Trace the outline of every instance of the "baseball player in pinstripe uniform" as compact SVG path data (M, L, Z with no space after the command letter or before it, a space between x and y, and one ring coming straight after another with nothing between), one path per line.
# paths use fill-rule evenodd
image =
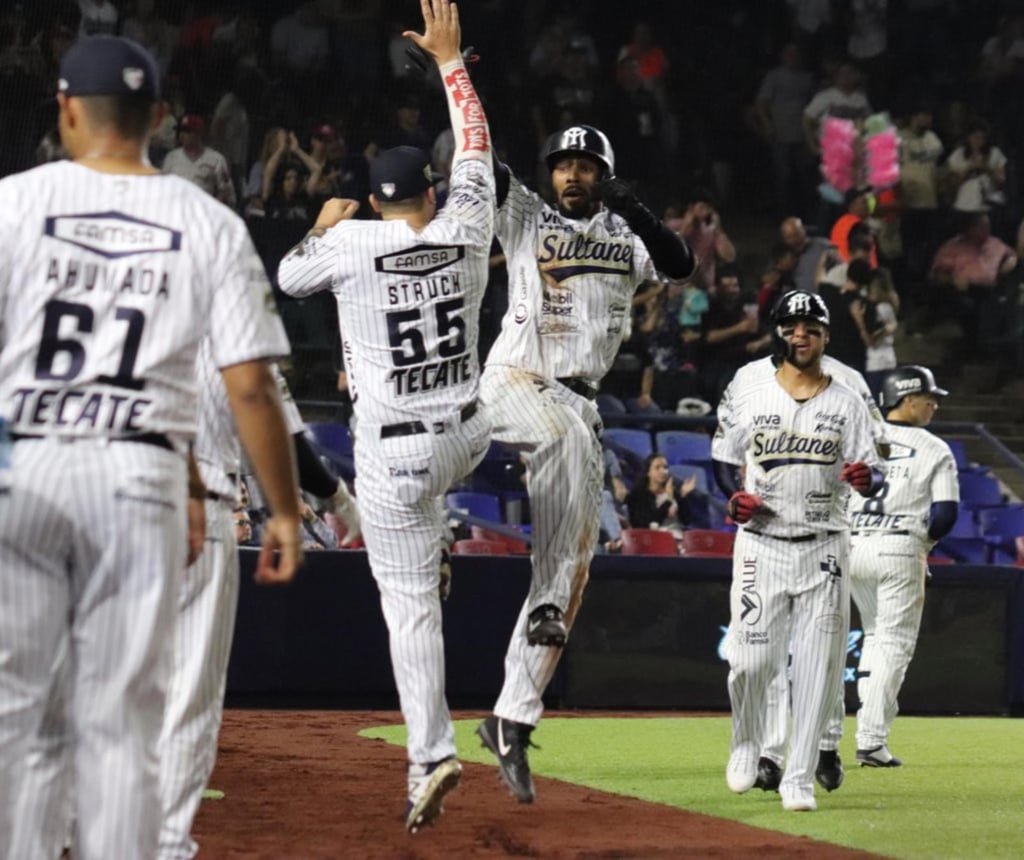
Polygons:
M766 719L763 748L759 757L756 787L766 790L777 790L781 781L788 726L790 697L788 671L783 671L770 683L766 698ZM820 742L819 762L815 772L818 782L831 791L839 787L843 778L842 764L838 752L845 710L844 685L840 678L836 709ZM872 418L872 429L876 447L883 456L888 449L885 423L863 374L825 353L821 358L821 369L860 395ZM731 420L731 392L741 390L757 381L773 378L782 359L778 353L746 364L736 372L719 405L718 414L720 419ZM722 442L720 435L712 440L712 456L718 460Z
M629 327L631 299L639 284L654 278L656 269L674 278L688 277L695 264L688 245L642 206L626 183L614 177L614 154L606 135L591 126L571 126L553 137L545 153L558 205L548 206L499 164L496 232L508 260L509 306L499 335L488 356L480 393L494 424L494 438L519 452L526 465L533 541L531 586L512 634L505 662L505 680L493 714L476 729L485 746L497 756L501 778L519 802L533 802L535 793L527 757L530 736L543 712L542 695L554 672L582 596L598 534L603 472L601 423L593 398Z
M62 59L58 96L60 136L73 161L54 163L0 181L0 412L10 425L14 442L10 467L0 471L0 720L0 846L13 857L26 857L15 846L35 841L11 815L20 790L19 772L53 690L49 675L62 646L69 648L68 710L72 738L76 857L155 857L161 817L156 756L167 683L167 650L186 559L186 497L206 497L203 485L188 481L185 452L194 433L196 409L195 360L200 340L209 332L242 437L276 514L269 521L257 576L268 582L290 581L301 558L294 464L274 383L263 359L288 351L267 280L241 219L187 182L159 174L144 158L145 140L160 116L157 69L148 52L126 39L94 37L80 40Z
M433 822L442 811L443 797L458 784L462 769L455 756L454 731L444 692L444 657L439 590L446 529L442 495L483 458L492 427L478 403L479 367L476 357L480 307L485 292L494 218L494 188L489 127L459 50L460 32L457 8L446 0L421 0L425 33L405 33L434 60L440 70L456 143L448 201L437 213L429 153L408 147L386 150L371 165L371 206L382 215L382 222L348 220L357 208L353 201L328 200L310 234L282 260L278 278L283 291L298 297L329 288L337 297L341 329L358 430L354 451L363 535L389 629L392 664L408 735L409 770L406 827L413 832Z
M851 594L861 616L865 636L858 669L857 760L865 767L898 767L902 762L888 751L888 734L898 710L897 696L914 652L924 604L928 554L932 546L952 529L958 513L959 491L957 467L949 445L925 429L933 418L941 397L949 393L937 385L929 368L911 365L892 369L883 380L882 397L891 445L885 464L885 481L870 499L850 498L851 537Z
M859 395L821 370L821 359L828 336L829 313L817 295L799 289L785 296L773 313L776 343L784 357L773 378L760 380L732 393L728 410L719 416L719 443L715 466L719 482L730 495L729 513L741 526L736 539L727 655L730 663L729 690L733 713L732 745L726 776L729 788L741 794L754 786L764 737L767 689L792 652L793 721L789 758L779 789L785 810L806 811L816 809L813 774L818 744L833 702L844 660L849 608L848 562L849 540L845 513L846 483L866 496L881 483L880 460L873 444L870 415Z

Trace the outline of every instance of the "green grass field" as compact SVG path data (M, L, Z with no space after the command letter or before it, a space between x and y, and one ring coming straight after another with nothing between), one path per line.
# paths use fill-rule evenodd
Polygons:
M890 770L859 768L855 761L854 721L848 718L841 753L847 771L843 787L833 794L817 789L818 812L810 814L785 813L776 794L754 790L740 797L729 792L723 779L729 744L729 721L726 717L706 718L647 717L620 719L589 717L544 719L533 737L543 748L529 751L534 774L659 803L899 858L1017 858L1024 856L1024 721L999 718L898 718L889 745L906 765ZM495 763L473 733L478 721L456 722L458 752L463 761ZM385 726L364 731L363 735L402 745L406 734L403 726Z

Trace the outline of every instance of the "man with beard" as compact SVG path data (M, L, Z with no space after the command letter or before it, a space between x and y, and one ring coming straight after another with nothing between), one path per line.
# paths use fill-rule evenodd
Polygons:
M731 752L726 774L729 789L743 794L757 783L759 758L767 737L767 696L791 654L792 725L788 761L778 789L786 811L814 811L814 779L820 742L843 670L849 616L847 483L865 498L882 486L881 460L874 446L871 416L860 395L822 370L822 359L829 334L829 312L816 294L796 290L784 296L773 313L774 339L780 362L774 374L756 377L730 393L719 410L719 426L713 451L716 479L730 496L729 515L741 525L735 545L730 624L726 650L730 666L728 684L733 716Z
M603 427L594 402L598 384L610 368L628 326L632 296L639 285L655 277L655 269L676 280L692 273L695 259L685 241L668 229L637 198L628 184L614 177L614 154L606 135L592 126L576 125L552 136L544 154L557 204L552 207L524 187L503 165L496 165L498 208L495 231L508 260L509 307L481 379L481 398L493 421L493 438L517 451L524 461L532 516L532 584L514 629L505 662L506 679L493 713L476 729L485 746L497 755L501 778L519 802L533 802L535 794L527 758L530 737L543 712L542 695L553 674L580 602L598 535L603 469L600 435Z

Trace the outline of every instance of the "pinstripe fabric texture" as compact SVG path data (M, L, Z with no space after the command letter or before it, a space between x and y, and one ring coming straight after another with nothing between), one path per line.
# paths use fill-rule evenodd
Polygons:
M731 620L727 644L733 723L729 779L747 774L751 784L770 721L767 710L769 686L785 676L787 653L791 653L792 722L788 758L779 792L784 804L813 802L813 776L819 741L834 704L841 677L849 615L849 538L846 509L847 488L838 479L843 463L861 461L877 467L881 465L872 437L871 418L862 398L837 380L803 403L790 396L774 378L763 378L733 392L720 417L715 457L745 468L744 489L763 498L765 509L740 528L734 552L733 580L730 595Z
M567 629L571 627L581 601L598 535L603 475L602 424L593 403L556 381L563 377L598 383L607 373L629 328L632 296L640 284L656 276L645 246L620 217L604 210L587 219L567 219L512 177L508 196L499 211L495 229L509 263L509 306L499 335L488 356L480 393L494 424L494 438L520 452L526 465L533 542L531 587L515 625L505 659L505 680L493 712L500 717L535 726L543 713L541 697L556 668L562 649L527 645L527 615L538 606L551 603L564 611Z
M189 835L194 817L215 762L224 698L227 668L233 636L239 585L239 564L231 501L206 501L206 540L203 552L186 573L180 589L172 642L170 677L160 742L160 791L163 814L158 857L165 860L194 857L197 847Z
M450 115L457 142L448 201L420 231L402 218L370 222L343 220L318 237L313 232L281 261L278 280L284 292L297 297L328 289L337 297L343 348L358 429L354 447L357 493L367 553L388 628L392 666L408 733L407 754L411 765L426 765L455 755L454 732L444 693L444 651L439 590L441 553L450 536L443 516L443 494L485 456L492 423L478 403L480 373L477 352L480 307L486 287L495 208L495 182L490 160L490 137L480 104L460 62L442 70Z
M76 740L73 750L77 855L85 858L154 856L160 821L157 748L167 677L165 650L174 620L174 599L184 568L186 479L180 455L151 445L50 439L15 443L7 492L0 493L0 606L18 608L0 623L0 703L0 769L5 775L19 773L52 691L51 674L69 619L72 674L67 694ZM23 841L17 830L31 822L9 820L20 785L6 778L0 782L0 845L13 846ZM131 594L130 605L113 597Z
M0 180L0 368L0 410L16 433L45 437L15 442L11 467L0 472L0 661L0 850L20 859L59 835L69 815L10 817L23 786L26 806L60 809L61 732L75 740L67 757L76 857L155 857L161 816L157 768L157 743L163 718L168 646L185 554L185 447L195 433L197 381L194 365L199 344L209 332L213 362L220 367L288 353L288 346L262 266L241 219L189 183L170 176L106 174L63 161ZM165 434L176 449L115 440L140 434ZM58 683L61 670L69 672L66 687ZM69 659L59 659L66 642Z
M766 712L762 755L781 765L784 761L789 728L790 696L790 674L787 660L786 669L770 682L766 696ZM831 356L822 355L821 367L824 372L843 383L860 396L872 418L871 428L876 447L882 450L888 443L888 427L862 374ZM777 370L773 357L765 357L748 363L738 370L722 398L717 414L719 421L728 426L733 422L732 411L735 394L756 382L771 379ZM837 749L842 729L842 718L845 713L845 697L842 678L840 678L836 698L837 703L821 743L822 749ZM712 441L712 455L714 459L722 460L724 435L716 434Z
M869 499L851 499L850 510L853 531L851 561L851 593L862 618L864 638L858 670L858 696L861 702L857 724L857 749L871 749L887 743L889 731L898 711L897 697L914 652L924 605L927 556L933 542L926 536L931 503L960 500L956 462L948 445L923 427L889 424L891 446L886 464L886 480L878 494Z

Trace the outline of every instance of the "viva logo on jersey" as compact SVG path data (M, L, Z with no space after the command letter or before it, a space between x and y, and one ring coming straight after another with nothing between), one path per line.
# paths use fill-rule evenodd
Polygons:
M113 259L140 254L178 251L181 247L182 232L115 211L52 216L45 218L44 234L53 238Z

